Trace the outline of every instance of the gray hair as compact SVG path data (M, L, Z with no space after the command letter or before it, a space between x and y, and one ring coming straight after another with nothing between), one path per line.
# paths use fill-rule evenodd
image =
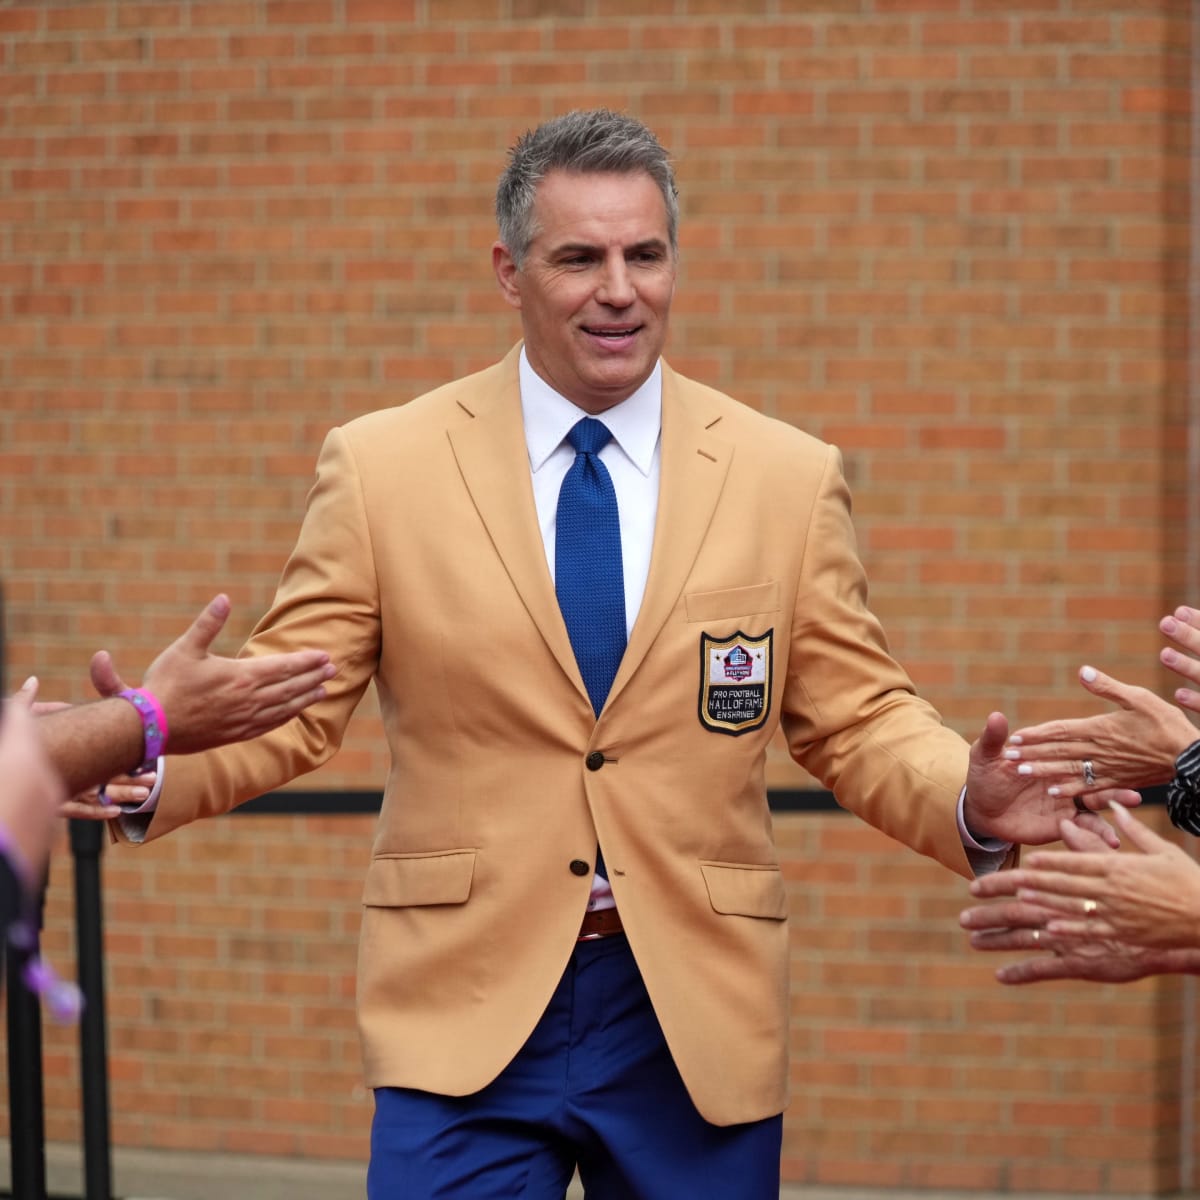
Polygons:
M537 186L549 171L560 170L577 173L647 174L660 189L666 208L670 249L676 253L679 210L674 175L669 156L652 131L637 119L604 109L570 111L525 132L510 149L509 162L498 183L495 205L499 234L517 267L521 268L536 230L533 212Z

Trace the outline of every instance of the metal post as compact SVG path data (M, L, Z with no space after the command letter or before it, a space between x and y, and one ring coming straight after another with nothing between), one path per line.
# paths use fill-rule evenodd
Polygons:
M112 1200L109 1100L103 958L102 899L100 881L100 856L106 829L101 822L73 819L70 823L70 841L74 859L78 982L86 1000L80 1020L81 1073L85 1200Z
M31 947L15 945L11 940L6 943L6 967L11 1169L11 1193L14 1200L46 1200L44 1118L42 1067L41 1012L39 998L24 985L22 971L31 954ZM36 928L40 931L44 888L37 905Z

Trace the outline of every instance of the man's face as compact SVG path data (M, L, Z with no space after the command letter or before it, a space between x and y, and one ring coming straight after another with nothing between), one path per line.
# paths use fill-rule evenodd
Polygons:
M578 173L556 170L546 175L538 186L534 206L535 232L522 268L517 268L503 243L492 248L494 265L505 299L521 311L526 353L533 368L552 387L585 411L598 414L629 397L650 376L666 338L677 265L669 240L666 206L657 186L647 174Z

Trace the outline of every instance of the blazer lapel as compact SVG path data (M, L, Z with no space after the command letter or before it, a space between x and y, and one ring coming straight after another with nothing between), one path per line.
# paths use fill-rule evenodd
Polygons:
M574 681L586 702L587 698L550 577L534 503L522 417L517 368L519 345L499 366L499 385L493 390L480 390L460 404L474 419L449 429L448 434L460 471L477 510L516 589L545 642L566 674Z
M708 529L732 459L733 446L718 437L720 413L704 401L704 393L663 363L663 374L660 491L650 568L643 601L619 670L608 699L610 703L636 671L674 607Z

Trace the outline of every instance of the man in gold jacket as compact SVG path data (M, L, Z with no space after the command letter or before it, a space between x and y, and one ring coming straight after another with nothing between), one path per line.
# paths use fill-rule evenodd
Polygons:
M577 1165L591 1200L778 1197L781 1113L787 1101L788 981L787 903L768 811L763 761L780 723L794 758L866 821L964 876L1000 866L1015 843L1052 840L1075 808L1016 775L1002 757L1006 725L997 713L973 748L944 726L891 656L867 600L838 450L674 372L661 358L676 277L678 212L671 163L652 133L634 119L603 111L568 113L521 137L499 184L494 268L504 300L520 311L525 339L495 366L328 434L300 533L273 605L243 651L253 655L317 646L340 664L326 697L280 729L244 744L168 763L147 812L123 817L124 836L151 839L285 784L331 757L366 686L375 680L392 758L363 896L358 1005L367 1081L376 1091L369 1197L560 1200ZM576 466L594 472L619 512L623 646L598 697L585 678L563 602L561 505ZM604 421L602 450L579 450L567 437L588 417Z

